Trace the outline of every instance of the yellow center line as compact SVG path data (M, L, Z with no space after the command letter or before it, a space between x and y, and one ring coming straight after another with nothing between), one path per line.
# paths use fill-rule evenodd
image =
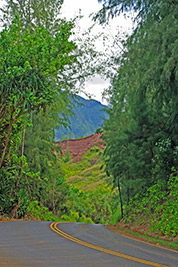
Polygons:
M55 232L67 239L72 241L76 243L90 248L116 256L126 259L128 259L137 262L157 267L168 267L168 266L157 263L156 263L149 261L141 259L124 254L114 251L109 250L83 241L76 238L58 229L57 226L60 222L56 223L51 223L50 228Z

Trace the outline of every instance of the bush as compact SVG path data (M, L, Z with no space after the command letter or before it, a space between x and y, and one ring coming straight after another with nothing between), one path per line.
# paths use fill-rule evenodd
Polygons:
M147 194L143 197L138 194L135 198L130 204L127 210L127 215L124 220L125 222L130 223L140 223L145 220L149 221L152 230L157 232L168 237L174 237L178 235L178 226L177 222L178 214L178 174L174 169L168 181L168 186L165 188L165 184L160 181L156 184L152 186L148 189Z
M58 219L53 216L52 212L49 212L48 208L44 206L39 206L39 205L38 201L34 201L30 203L27 209L27 211L28 215L34 219L48 221L55 221Z

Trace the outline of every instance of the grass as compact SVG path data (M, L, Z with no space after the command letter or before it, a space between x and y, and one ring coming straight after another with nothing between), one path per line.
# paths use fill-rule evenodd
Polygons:
M143 234L126 229L125 229L121 227L115 226L117 227L111 228L113 230L115 228L117 233L117 231L118 229L121 234L126 233L124 234L129 234L129 236L130 238L132 234L133 237L137 237L137 239L143 241L153 244L162 246L166 248L173 249L177 251L178 251L178 241L171 241L163 240L158 237L154 237L150 236L147 234Z
M61 160L62 172L64 175L64 180L68 185L70 189L70 195L66 203L65 203L68 208L70 214L64 215L66 221L67 220L83 221L84 222L92 221L95 223L102 223L106 224L115 223L118 216L116 212L119 200L118 199L118 194L117 190L112 190L112 185L109 180L104 170L104 164L102 156L103 154L103 148L98 147L96 143L95 145L84 154L79 162L73 162L72 159L65 161L65 156Z
M84 191L91 190L92 190L96 191L100 189L104 189L108 188L108 191L112 192L111 191L111 186L112 185L108 184L107 177L103 169L102 170L103 162L101 154L102 156L102 149L95 145L95 146L88 150L82 157L81 161L77 162L74 162L70 161L63 164L64 174L65 172L65 177L64 177L68 184L71 184L77 188Z

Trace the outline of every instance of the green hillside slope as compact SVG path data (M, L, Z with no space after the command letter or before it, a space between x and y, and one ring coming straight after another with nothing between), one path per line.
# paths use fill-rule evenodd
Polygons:
M73 116L69 117L70 124L70 128L64 128L56 129L55 134L56 141L57 140L59 140L68 138L72 138L74 139L80 137L87 136L91 135L96 132L96 129L102 126L104 119L108 118L108 115L106 111L108 107L95 100L87 100L77 95L75 99L71 98L71 101L74 105L72 110L73 112Z
M71 160L66 161L64 156L62 165L64 174L65 174L64 178L71 191L71 194L66 203L69 212L61 217L63 219L69 221L85 221L89 218L89 222L113 224L117 222L120 215L119 203L119 199L117 191L112 190L112 186L105 173L103 163L102 157L103 149L98 147L96 143L96 145L87 151L82 157L81 161L75 162Z

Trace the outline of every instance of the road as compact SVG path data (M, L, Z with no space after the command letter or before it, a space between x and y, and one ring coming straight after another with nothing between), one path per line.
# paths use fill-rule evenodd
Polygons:
M173 251L150 245L143 242L128 238L120 235L108 229L103 225L97 225L77 223L58 223L44 222L22 221L16 222L0 222L0 267L86 267L101 267L127 267L125 266L132 267L152 266L161 267L170 266L178 267L178 253Z

